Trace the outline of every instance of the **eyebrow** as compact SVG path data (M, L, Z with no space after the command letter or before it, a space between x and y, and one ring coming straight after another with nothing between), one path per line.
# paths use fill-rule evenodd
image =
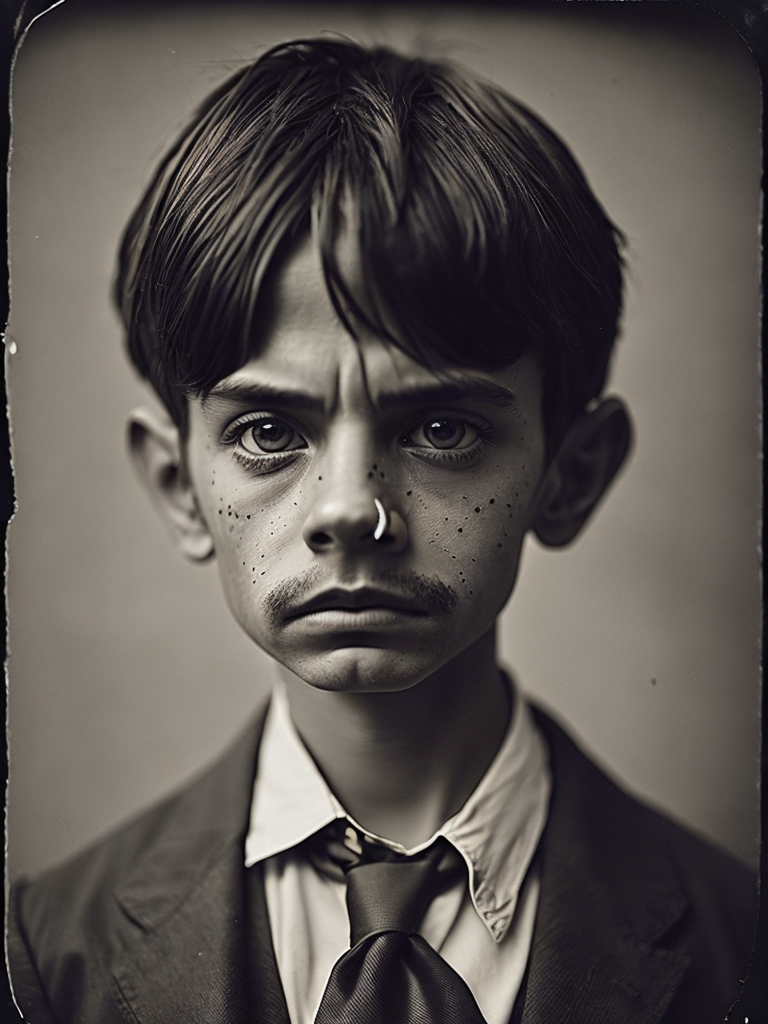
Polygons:
M405 406L450 404L457 401L474 400L492 404L503 409L515 409L519 406L517 397L509 388L483 378L469 375L463 375L455 381L438 382L434 384L407 387L394 392L384 392L378 398L377 407L384 410Z
M439 382L432 384L407 386L396 391L382 392L374 403L376 410L383 412L406 407L447 405L459 401L473 400L493 404L502 409L513 410L518 407L518 398L509 388L480 377L463 375L459 380ZM201 402L204 408L213 400L219 398L250 406L259 405L272 406L321 413L325 411L325 402L320 398L300 390L280 388L264 383L231 381L225 380L215 386Z
M319 412L324 412L325 404L322 399L303 391L284 389L263 383L230 381L225 380L220 382L203 398L201 403L204 408L213 400L220 398L248 405L270 405Z

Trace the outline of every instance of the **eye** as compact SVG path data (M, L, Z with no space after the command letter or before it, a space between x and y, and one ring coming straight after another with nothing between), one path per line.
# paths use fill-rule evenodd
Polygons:
M440 450L463 449L471 447L478 439L480 435L479 429L465 420L460 419L436 417L423 423L410 432L408 439L409 443L422 447L432 447Z
M271 417L239 424L235 433L235 439L241 448L250 454L259 455L292 451L307 447L306 441L291 425L277 418Z

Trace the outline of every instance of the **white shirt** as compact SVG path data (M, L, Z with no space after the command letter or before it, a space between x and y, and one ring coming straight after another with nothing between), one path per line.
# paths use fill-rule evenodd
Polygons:
M265 891L275 953L292 1024L312 1024L333 965L350 947L344 883L323 878L296 850L297 845L337 818L346 818L359 831L400 852L416 853L442 835L453 844L468 865L469 885L462 881L434 899L417 930L468 984L488 1024L507 1024L528 960L539 887L537 873L528 869L546 820L551 784L546 746L534 724L527 704L514 686L512 723L491 765L463 807L427 841L411 849L366 831L345 812L315 765L293 725L284 687L277 683L267 715L260 751L245 851L246 867L264 861Z

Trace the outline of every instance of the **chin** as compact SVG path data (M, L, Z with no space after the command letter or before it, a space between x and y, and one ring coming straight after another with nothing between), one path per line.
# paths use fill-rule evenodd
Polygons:
M407 690L415 686L431 673L432 667L414 663L408 655L374 647L345 647L319 655L312 656L297 662L283 661L284 665L309 685L318 690L343 693L389 693Z

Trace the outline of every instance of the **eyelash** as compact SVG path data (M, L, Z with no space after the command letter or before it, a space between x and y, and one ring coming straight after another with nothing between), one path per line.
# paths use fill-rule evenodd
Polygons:
M485 451L495 446L495 441L491 427L484 421L464 413L460 415L454 413L450 415L435 414L420 419L400 437L401 446L419 458L442 463L464 464L475 461ZM266 414L257 416L248 414L237 419L228 425L222 436L222 444L231 448L233 457L247 468L264 474L275 471L294 462L306 448L306 441L301 432L287 420L280 416ZM465 448L441 449L412 443L410 436L429 422L436 422L442 420L452 420L470 425L478 434L477 438ZM241 442L245 432L262 422L278 421L285 424L304 442L304 446L271 453L256 454L245 449Z
M233 457L248 469L264 474L275 471L295 461L306 448L306 442L301 433L284 417L266 414L260 415L246 414L228 425L221 438L222 444L231 448ZM283 451L256 453L248 451L241 443L246 431L261 423L274 421L283 423L288 427L304 442L304 446Z
M492 438L480 434L476 441L468 447L463 449L437 449L415 446L411 446L412 452L414 447L418 447L417 457L445 463L461 463L465 464L474 461L486 450L494 447L495 443Z
M488 423L465 412L458 414L454 412L450 414L435 414L419 420L401 437L401 442L410 442L403 445L417 457L433 461L456 464L473 462L489 449L495 446L496 442L493 431ZM455 421L470 425L477 433L477 438L466 448L442 449L416 444L410 441L410 436L427 423L443 420Z

